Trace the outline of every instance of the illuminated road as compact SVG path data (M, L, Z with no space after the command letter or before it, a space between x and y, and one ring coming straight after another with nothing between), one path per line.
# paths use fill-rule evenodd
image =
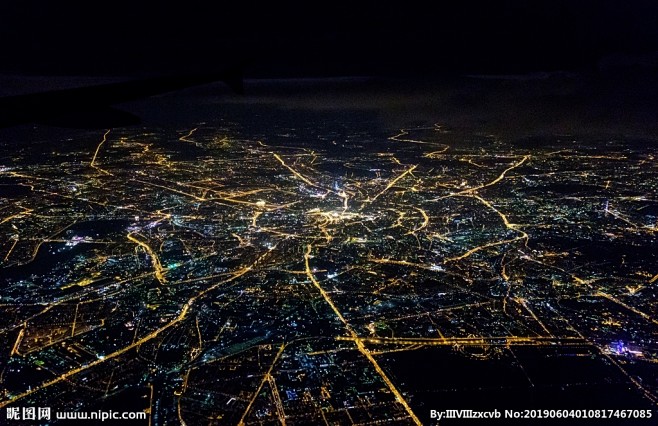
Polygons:
M149 256L151 260L153 267L154 271L154 275L158 281L162 284L166 283L165 273L166 273L161 264L158 256L149 245L142 241L136 238L133 233L129 233L127 236L128 239L144 249Z
M383 194L395 185L399 181L409 174L413 172L417 167L417 165L414 165L393 179L379 192L373 197L367 199L366 202L368 203L372 203Z
M182 136L178 139L183 142L193 143L195 142L189 139L198 129L199 128L192 128L188 133L183 136Z
M508 336L506 337L463 337L441 338L386 338L382 337L378 338L367 337L359 338L361 342L369 344L386 345L443 346L548 346L563 345L586 346L591 344L586 339L574 337L570 338L540 337L522 337ZM353 338L343 337L338 336L336 340L353 340Z
M253 395L238 424L239 426L243 426L245 424L244 421L250 411L252 407L254 402L259 395L261 390L266 382L272 381L271 374L276 364L284 350L286 346L284 343L279 348L270 366ZM285 416L281 417L282 422L285 426ZM282 409L279 407L277 407L277 412L281 413Z
M273 154L274 158L278 161L296 177L302 181L310 186L319 188L319 186L314 183L304 176L287 164L286 163L278 154Z
M96 165L96 161L100 150L107 140L107 136L110 134L111 130L109 128L104 134L102 139L99 144L98 144L91 161L90 166L98 171L107 175L112 175L111 173L101 168Z
M133 343L111 353L100 356L94 361L82 365L67 371L56 377L28 390L13 396L4 401L0 401L0 409L16 401L24 398L34 393L66 380L77 374L97 366L107 361L118 357L152 340L167 330L173 327L184 320L187 316L189 311L197 300L221 286L237 279L249 272L262 260L269 255L272 249L261 256L250 265L233 272L231 277L227 279L214 284L187 300L176 317L165 325L153 331L133 342Z
M402 395L379 365L370 352L365 346L361 338L356 333L340 312L327 292L322 287L315 277L311 269L309 261L311 256L312 247L309 243L304 256L306 274L309 279L318 290L324 299L331 308L337 317L344 325L358 349L368 360L400 404L402 405L415 424L420 425L422 424Z
M294 129L278 122L260 135L227 120L219 127L200 122L155 129L117 129L85 133L85 140L100 141L82 149L44 154L43 165L22 165L23 151L4 156L0 176L10 197L0 207L0 257L5 275L0 334L6 343L0 407L66 400L68 391L84 405L83 399L114 398L121 389L151 389L148 411L152 424L220 422L296 424L358 422L385 410L403 424L424 422L418 391L396 362L435 351L488 363L507 359L525 377L518 390L541 383L521 352L575 355L594 372L601 364L616 366L611 382L619 392L640 391L640 405L658 400L650 380L658 361L651 347L658 324L652 299L658 279L655 268L655 152L621 145L589 146L553 142L538 148L519 147L496 136L462 135L439 125L372 133L318 121ZM23 379L18 372L36 370L38 379ZM438 379L437 392L448 391ZM573 386L566 378L559 386Z

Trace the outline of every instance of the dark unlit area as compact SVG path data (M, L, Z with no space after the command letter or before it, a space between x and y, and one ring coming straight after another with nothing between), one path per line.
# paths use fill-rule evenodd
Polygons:
M475 76L446 78L441 80L423 80L368 78L261 80L246 80L244 95L236 95L220 83L197 87L147 100L126 104L121 107L141 117L147 122L158 123L168 116L178 114L199 114L199 121L221 117L237 107L247 111L252 107L284 118L311 111L354 111L376 117L384 127L408 127L440 124L448 130L492 134L512 140L533 136L585 136L599 138L618 138L622 137L654 139L658 136L658 92L655 77L647 75L618 78L570 73L538 73L512 76ZM200 103L193 111L189 106L190 102Z

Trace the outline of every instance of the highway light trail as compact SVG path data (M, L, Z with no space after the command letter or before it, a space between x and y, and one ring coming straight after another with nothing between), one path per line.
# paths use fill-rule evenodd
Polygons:
M23 217L32 213L34 209L31 209L25 208L21 206L17 206L23 210L23 211L10 216L8 216L0 220L0 225L6 223L15 219Z
M657 325L658 325L658 320L643 312L637 309L608 294L601 291L595 292L595 296L600 296L605 298L621 306L638 315L644 319Z
M182 135L179 139L179 141L191 143L196 143L193 141L188 139L199 129L197 128L192 128L188 133L183 136Z
M397 402L401 404L414 423L418 425L422 424L402 395L381 368L370 352L365 346L363 342L344 317L327 292L322 287L315 277L311 269L309 261L311 256L312 245L308 244L304 257L306 274L310 281L317 289L340 321L345 327L356 345L358 350L365 356L379 375L391 392L395 397Z
M3 260L3 262L7 262L12 252L17 244L19 240L18 238L14 238L13 241L13 242L6 254Z
M399 181L412 172L417 168L417 165L414 165L399 175L388 183L384 189L379 192L373 197L366 200L367 203L372 203L383 194L395 185Z
M294 169L287 164L285 162L278 154L274 153L273 155L277 161L278 161L296 177L308 185L314 187L318 187L318 185L317 185L302 175Z
M161 284L165 284L167 280L166 280L165 276L166 272L163 268L161 264L160 260L158 256L149 245L142 241L136 238L133 233L129 233L127 236L128 239L144 249L149 256L154 270L154 276Z
M476 192L480 190L494 185L498 183L503 180L508 172L513 170L523 165L526 161L530 159L530 155L524 155L521 160L509 167L502 171L500 175L493 180L485 184L480 185L475 187L466 189L457 193L456 195L463 194L471 194Z
M111 129L108 129L103 135L102 139L98 145L95 151L92 159L90 163L90 166L95 169L107 175L111 175L111 173L101 168L96 165L96 160L100 150L107 140L107 137L111 131Z
M244 421L251 409L255 400L260 394L260 392L266 382L271 381L271 374L277 362L281 356L286 346L285 344L281 344L281 345L273 360L255 392L254 393L238 424L239 426L243 426L245 424ZM285 419L283 422L285 426Z
M426 212L426 211L420 208L416 207L413 208L418 211L421 215L423 219L423 222L412 230L407 233L409 235L414 235L418 232L428 227L429 221L429 217Z

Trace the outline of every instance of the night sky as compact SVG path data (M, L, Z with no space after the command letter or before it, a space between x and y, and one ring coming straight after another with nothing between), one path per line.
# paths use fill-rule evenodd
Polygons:
M4 2L0 7L0 74L123 75L207 70L242 65L248 77L305 77L359 75L431 76L455 73L517 73L560 70L591 71L610 64L655 61L658 43L658 3L650 0L630 1L595 0L483 1L471 0L428 6L412 2L359 2L358 6L340 2L307 2L303 5L278 2L233 2L241 5L207 4L185 1L174 5L116 1L72 5L68 2Z

